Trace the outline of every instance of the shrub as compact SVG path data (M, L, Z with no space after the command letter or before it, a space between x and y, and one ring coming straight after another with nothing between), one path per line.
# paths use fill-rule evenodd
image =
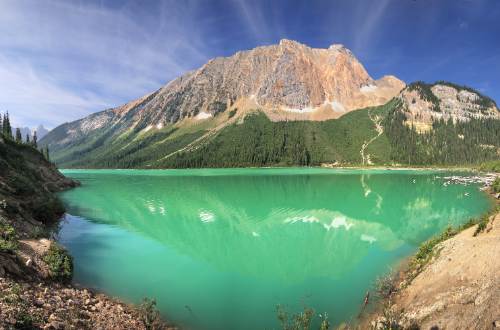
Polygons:
M302 312L295 314L290 318L288 313L281 305L277 305L276 309L277 311L277 317L281 325L281 330L300 330L298 329L306 330L310 329L313 318L314 318L315 312L314 310L308 307L304 307L304 309ZM327 314L325 312L324 316L320 314L321 321L320 326L320 330L328 330L330 325Z
M57 198L50 198L45 201L39 205L34 208L33 213L34 218L39 221L45 224L49 223L55 220L55 218L63 214L65 210L63 205L61 201Z
M142 303L139 305L140 318L144 325L146 330L161 329L161 320L159 312L156 307L156 301L153 299L144 298Z
M18 242L17 241L17 235L15 229L10 225L4 221L5 220L0 219L0 252L7 252L14 251L17 247Z
M231 110L228 115L228 119L229 119L235 116L237 112L237 108L236 108L232 110Z
M479 167L479 170L484 171L490 171L500 173L500 160L495 160L497 161L491 161L482 163Z
M48 265L49 269L50 277L55 280L66 283L71 281L73 274L73 260L71 256L64 248L55 243L52 243L48 251L43 257L43 261Z
M389 273L383 276L379 277L376 281L375 286L377 295L382 299L386 299L390 297L393 293L397 291L397 273L391 270Z
M500 177L497 177L492 184L492 186L491 187L494 193L500 193Z

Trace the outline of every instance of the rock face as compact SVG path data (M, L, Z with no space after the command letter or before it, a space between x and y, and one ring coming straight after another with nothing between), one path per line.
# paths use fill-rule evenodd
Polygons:
M199 69L188 73L172 81L157 91L119 107L94 114L78 121L61 126L52 131L47 141L63 144L102 128L113 127L119 130L133 129L137 131L163 128L164 126L191 118L199 120L209 119L227 110L238 108L240 113L246 109L261 109L272 121L291 120L324 120L338 117L352 110L384 104L399 93L406 84L392 76L386 76L378 80L371 78L362 65L347 48L341 45L333 45L326 49L314 49L294 41L282 40L279 44L260 47L246 51L241 51L230 57L220 57L211 60Z
M466 87L446 82L440 82L433 84L427 84L418 82L409 85L401 93L400 97L403 102L407 119L407 124L414 125L420 132L429 131L432 127L432 122L439 119L458 121L467 121L473 118L493 118L500 119L500 113L494 101L476 91Z
M229 58L217 58L210 61L200 69L175 80L160 90L157 94L145 107L144 111L160 112L155 120L161 124L162 120L171 122L205 113L213 116L229 107L235 102L244 101L247 106L263 109L272 120L299 119L326 119L335 118L351 110L385 103L404 87L404 83L394 77L387 76L377 81L372 79L350 51L341 45L333 45L326 49L314 49L290 40L283 40L277 45L259 47L252 50L239 52Z

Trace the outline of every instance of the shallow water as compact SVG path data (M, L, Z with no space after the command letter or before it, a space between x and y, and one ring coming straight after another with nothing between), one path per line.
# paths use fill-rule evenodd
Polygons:
M132 302L138 302L143 297L154 297L164 317L187 328L200 329L279 329L275 306L280 303L291 313L308 306L320 313L326 312L333 325L343 320L355 319L365 294L377 277L385 273L400 260L414 252L420 243L450 225L458 225L488 209L490 202L475 186L442 185L441 173L426 171L377 171L314 169L209 169L203 170L65 170L64 174L81 181L83 186L60 194L69 209L59 234L59 241L67 247L75 258L75 281Z

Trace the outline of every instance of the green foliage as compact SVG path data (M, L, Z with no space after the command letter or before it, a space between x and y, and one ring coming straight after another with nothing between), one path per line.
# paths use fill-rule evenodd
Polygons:
M405 124L406 119L400 100L394 99L382 106L349 112L338 119L323 121L293 121L271 122L263 112L256 111L246 116L241 122L227 126L213 134L205 134L216 124L211 120L201 121L190 126L176 126L168 124L160 130L133 129L125 132L116 125L95 130L91 136L79 138L65 145L54 144L58 140L64 139L65 129L56 129L42 142L44 146L51 143L52 158L58 166L84 168L177 168L287 166L319 166L325 163L344 165L362 165L360 149L365 142L377 136L376 128L371 118L379 117L385 131L364 150L376 165L402 164L412 166L449 165L472 166L499 158L494 149L500 147L500 120L490 119L472 119L467 122L436 121L429 132L420 133ZM438 102L429 85L417 81L407 88L419 90L425 97L433 102ZM212 110L216 113L227 105L214 103ZM237 113L235 109L228 112L228 118L234 117Z
M500 193L500 177L497 177L492 184L491 188L494 193Z
M277 305L277 317L281 325L282 330L306 330L310 329L313 318L315 313L313 309L306 307L305 306L303 311L293 315L290 318L288 313L281 305ZM324 329L329 329L324 327L328 325L328 321L325 313L325 319L321 325Z
M421 98L433 104L433 109L431 110L435 111L440 112L440 100L434 94L431 89L432 85L427 84L421 81L417 81L417 82L412 83L406 88L410 91L416 91L420 93Z
M227 106L227 104L222 102L217 101L213 103L211 103L208 107L208 112L213 113L215 114L213 115L217 115L222 112L226 110Z
M52 222L64 213L65 209L61 201L56 197L50 197L48 195L45 199L33 207L32 212L35 219L45 224L47 224Z
M474 223L477 224L476 231L475 229L474 236L476 236L482 232L486 229L488 222L489 224L490 217L494 216L496 213L500 212L500 208L498 205L495 207L489 212L474 220Z
M0 127L0 131L6 139L13 140L12 129L10 122L10 120L9 113L7 112L3 114L3 117L1 121L0 122L1 123Z
M378 297L382 299L386 299L390 297L393 293L397 291L397 273L391 270L389 273L378 278L377 279L375 285L375 290Z
M451 120L447 121L442 120L434 122L433 129L428 132L422 133L417 132L416 129L405 124L406 116L403 111L395 109L388 114L383 123L385 131L391 146L391 153L390 157L394 162L411 165L472 165L499 158L494 149L500 148L500 120L492 119L472 119L466 122L453 123Z
M22 137L21 133L20 128L16 128L16 136L15 141L18 143L22 143Z
M60 282L67 283L71 281L73 274L73 259L71 255L62 247L56 243L52 243L48 251L43 257L43 261L48 265L51 278L55 280Z
M161 321L160 314L156 307L156 301L153 299L144 298L142 302L139 307L140 318L146 330L160 329L161 325Z
M242 124L237 124L226 127L215 136L194 150L178 153L173 156L159 162L154 166L172 168L226 167L281 166L318 166L324 163L361 164L360 149L364 142L377 135L375 127L369 116L368 110L374 115L382 117L394 106L393 102L381 107L354 111L345 115L338 119L320 122L310 121L299 121L271 122L264 113L258 112L247 116ZM381 163L387 163L389 145L387 139L379 138L380 142L370 147L369 152L378 155L377 161Z
M15 316L15 320L14 329L24 330L28 330L39 329L39 327L36 327L35 324L40 319L35 316L31 314L27 307L23 306L18 309L16 314Z
M412 278L414 278L432 258L436 253L435 247L440 243L456 235L460 231L449 226L444 232L437 236L432 238L421 244L417 252L410 262L409 268L409 272Z
M481 164L478 168L479 170L484 171L491 172L495 172L500 173L500 160L492 160L494 161L485 162Z
M234 109L230 111L229 111L228 115L228 119L229 119L235 116L237 112L238 109L236 108Z
M4 220L0 218L0 252L10 252L16 250L18 246L17 235L15 229Z

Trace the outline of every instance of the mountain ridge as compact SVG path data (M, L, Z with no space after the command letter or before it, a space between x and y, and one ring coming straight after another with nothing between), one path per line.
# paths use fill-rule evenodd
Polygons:
M278 44L238 52L232 56L214 58L201 67L173 80L158 90L121 106L96 113L76 121L58 126L39 143L50 146L52 159L62 166L147 167L180 167L224 165L216 161L211 164L189 160L176 161L214 141L237 148L231 141L221 141L218 137L224 131L231 131L231 138L235 138L233 127L244 128L248 117L253 125L256 121L268 129L284 130L281 138L303 124L279 124L291 122L300 122L323 137L320 143L331 145L326 149L337 150L328 157L316 156L305 163L291 154L285 145L281 151L272 146L275 162L261 164L244 161L247 166L282 164L318 165L322 163L371 164L370 155L386 164L397 161L379 148L382 158L364 150L373 142L385 141L385 148L391 148L382 123L389 114L403 111L404 117L393 115L402 125L422 136L432 131L435 121L450 120L454 123L471 121L500 119L500 113L494 101L470 88L446 82L427 84L420 82L407 85L392 75L374 80L350 51L342 45L334 44L326 49L315 49L294 41L284 39ZM367 123L361 124L343 118L357 109L364 109L366 115L355 115ZM356 142L356 157L349 147L348 134L365 138ZM311 145L304 142L307 138L296 131L297 145L301 144L310 152ZM345 129L344 136L322 130L338 127ZM255 112L263 114L266 118L255 119ZM262 140L255 148L271 143ZM357 132L357 126L365 128L366 132ZM238 167L237 160L227 163ZM346 145L343 152L336 145ZM267 139L278 139L274 133ZM345 127L343 122L347 122L353 127ZM379 107L381 111L366 110ZM291 143L285 136L283 143ZM276 124L266 125L266 120ZM330 124L331 119L340 123ZM243 139L242 144L249 143Z

